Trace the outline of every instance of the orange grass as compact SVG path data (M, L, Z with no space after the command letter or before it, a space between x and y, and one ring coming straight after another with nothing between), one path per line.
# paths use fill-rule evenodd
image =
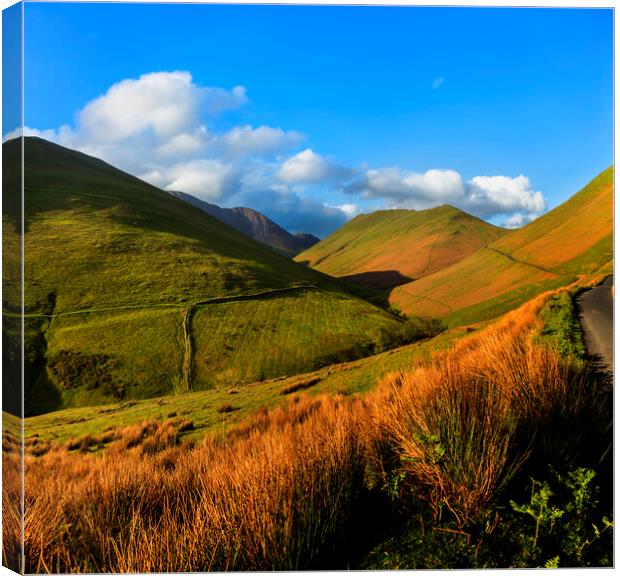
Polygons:
M538 315L548 296L543 294L485 330L460 342L450 351L386 379L375 392L362 397L324 396L293 396L283 408L261 411L224 436L207 436L199 447L178 443L178 430L189 422L142 423L115 434L103 452L95 455L56 445L39 457L27 450L25 544L26 572L121 572L302 569L340 566L330 564L343 546L366 487L388 471L405 472L407 485L438 514L447 509L460 527L480 520L514 473L528 460L552 461L571 456L589 440L577 423L602 415L606 408L596 380L551 349L535 345L531 336L541 329ZM88 450L89 443L100 439L76 439L75 448Z
M549 297L549 292L536 298L477 335L460 342L451 351L416 369L388 376L377 394L373 416L378 433L376 443L399 458L398 468L419 486L437 517L444 506L451 512L458 526L479 520L519 467L529 458L540 464L567 462L576 455L580 448L593 449L587 444L588 436L578 424L593 428L596 420L605 421L606 397L597 379L591 377L585 369L563 358L553 349L534 344L531 336L542 328L538 314Z
M337 540L340 528L345 524L363 474L356 402L328 397L298 399L268 415L257 416L255 428L248 424L243 432L225 442L208 437L202 446L191 449L185 446L159 444L160 450L145 450L145 441L129 449L137 436L135 429L111 445L100 458L61 450L51 451L39 458L26 458L26 542L27 572L64 572L191 571L259 569L294 569L311 565L323 550ZM158 431L168 425L162 424L148 437L169 435Z
M20 544L22 537L21 506L22 480L22 464L19 431L9 430L4 426L2 442L2 557L3 565L14 571L21 571L21 549Z

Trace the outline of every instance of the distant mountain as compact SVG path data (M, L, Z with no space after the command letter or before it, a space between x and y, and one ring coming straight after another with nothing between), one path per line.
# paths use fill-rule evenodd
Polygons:
M611 272L613 259L613 192L614 170L611 166L564 203L527 225L480 249L470 256L423 278L399 286L390 293L390 301L406 313L444 317L452 326L491 318L519 305L539 292L567 284L582 274L592 274L602 270Z
M295 233L294 236L306 250L311 247L320 241L320 239L312 234L306 233Z
M254 239L275 249L289 256L294 256L320 240L310 234L303 234L293 235L261 213L253 209L245 207L225 208L204 201L184 192L170 191L172 195L204 211Z
M330 275L344 278L370 288L387 289L424 277L468 257L482 247L508 234L507 230L492 225L451 206L446 205L427 210L386 210L358 216L332 234L294 258Z

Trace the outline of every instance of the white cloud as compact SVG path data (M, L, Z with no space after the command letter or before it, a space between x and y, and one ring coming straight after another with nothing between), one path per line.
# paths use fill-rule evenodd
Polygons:
M40 130L26 126L25 125L22 132L21 126L3 135L2 141L5 142L9 140L23 136L28 137L37 137L52 141L56 139L58 134L56 130L51 129L47 130Z
M353 172L350 168L336 164L309 148L307 148L286 160L282 165L278 173L278 178L283 181L289 183L318 183L325 182L329 180L337 180L346 179L352 176Z
M196 195L204 200L215 201L234 193L238 180L234 167L219 160L209 159L198 159L187 162L175 164L166 170L159 182L166 182L165 189L173 191L181 191Z
M362 212L361 211L358 205L349 203L338 205L334 207L342 211L349 220ZM327 205L330 207L332 206Z
M429 170L423 173L408 172L395 167L367 170L363 177L353 182L346 190L351 193L361 193L362 197L386 200L386 207L424 209L448 203L475 215L486 218L503 214L508 215L521 213L523 218L533 219L545 210L545 203L542 193L533 189L530 180L522 175L516 177L498 176L477 176L468 181L464 181L460 174L453 170Z
M248 125L235 127L221 137L221 142L225 149L234 155L241 154L268 154L277 152L297 146L305 140L305 136L299 132L293 130L285 131L280 128L273 128L268 126L262 125L257 128L253 128Z
M192 133L200 123L201 112L216 114L242 106L247 102L246 89L240 85L228 90L218 87L201 87L194 82L190 73L185 71L146 73L137 79L126 79L111 86L106 93L89 102L78 114L76 132L92 142L99 143L121 141L149 131L159 140L168 140Z
M145 74L136 79L127 79L111 86L105 94L89 102L78 114L78 129L89 135L90 139L99 142L105 142L122 140L143 132L150 130L160 139L173 137L188 131L198 123L201 101L207 94L208 88L201 88L194 84L190 73L177 71ZM231 100L235 100L233 93L228 93Z
M126 79L112 85L105 93L89 102L77 113L75 126L48 130L24 129L25 135L38 136L103 159L162 188L178 190L197 195L206 200L221 199L236 192L244 171L256 171L256 167L241 158L245 155L263 155L281 152L299 145L305 137L296 131L262 125L256 128L248 125L237 126L226 132L212 133L205 123L205 118L211 118L228 110L240 107L248 101L246 90L242 85L229 89L197 85L188 71L148 73L134 79ZM272 167L269 175L262 178L273 182L275 178ZM21 133L17 130L5 135L5 139L17 136Z
M361 190L365 198L383 198L391 200L395 205L417 209L423 209L443 203L455 203L460 202L465 193L463 181L459 173L452 170L444 170L432 169L423 173L407 172L395 167L389 167L380 169L368 170L361 182L353 183L353 189Z
M319 154L315 153L312 149L308 148L285 161L282 165L278 175L280 179L286 182L319 182L326 178L329 169L327 161Z
M517 211L524 211L531 214L540 213L545 210L545 202L541 192L533 190L529 178L521 175L514 178L503 176L479 176L472 178L469 182L469 192L466 205L480 215L485 216L502 213L511 213Z
M208 112L213 115L217 115L225 111L241 107L248 102L246 92L246 88L242 86L236 86L230 91L217 87L208 87L202 89L202 96Z
M198 129L191 133L184 132L177 135L166 141L157 148L157 153L166 156L179 156L192 154L201 150L207 144L208 132L206 126L201 125Z
M533 214L529 214L515 213L506 220L503 225L507 228L512 229L519 228L523 226L536 219L537 215Z
M154 169L150 171L136 175L141 179L157 187L161 188L165 188L169 181L168 175L161 170Z
M223 205L247 205L262 211L293 231L306 230L320 235L327 233L362 211L356 202L343 202L342 191L357 196L363 208L374 207L424 209L447 203L484 218L504 216L507 227L522 225L546 210L542 193L534 189L527 176L477 176L467 181L455 170L434 169L423 172L408 171L396 166L371 168L363 163L358 169L342 165L308 147L283 160L277 155L296 150L307 138L299 132L265 125L253 126L243 123L224 131L214 131L211 122L217 115L244 105L249 100L243 85L230 88L202 86L196 83L188 71L151 73L118 82L77 112L75 125L48 130L25 127L24 135L38 136L101 158L164 189L183 191ZM312 190L324 192L329 188L332 205L310 197ZM5 135L4 140L21 135L17 129ZM433 82L434 90L443 84L443 76Z
M444 77L438 77L433 81L432 85L432 89L435 90L439 88L444 82L445 81Z

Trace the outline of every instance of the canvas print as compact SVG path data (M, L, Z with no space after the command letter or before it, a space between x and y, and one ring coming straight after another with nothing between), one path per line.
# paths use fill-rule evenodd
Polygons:
M605 8L365 6L22 2L3 10L2 248L3 327L3 565L20 573L80 573L604 567L613 566L613 9Z

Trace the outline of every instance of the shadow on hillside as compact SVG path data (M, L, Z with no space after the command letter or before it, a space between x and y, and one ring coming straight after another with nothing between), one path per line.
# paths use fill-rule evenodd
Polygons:
M398 286L408 283L414 280L401 274L398 270L387 270L385 271L375 271L336 277L346 286L350 286L349 290L352 291L362 298L376 305L383 307L389 307L389 296L392 290Z
M390 290L396 287L410 282L415 279L407 277L396 270L386 270L384 271L373 271L349 275L339 277L342 279L365 287L383 290Z

